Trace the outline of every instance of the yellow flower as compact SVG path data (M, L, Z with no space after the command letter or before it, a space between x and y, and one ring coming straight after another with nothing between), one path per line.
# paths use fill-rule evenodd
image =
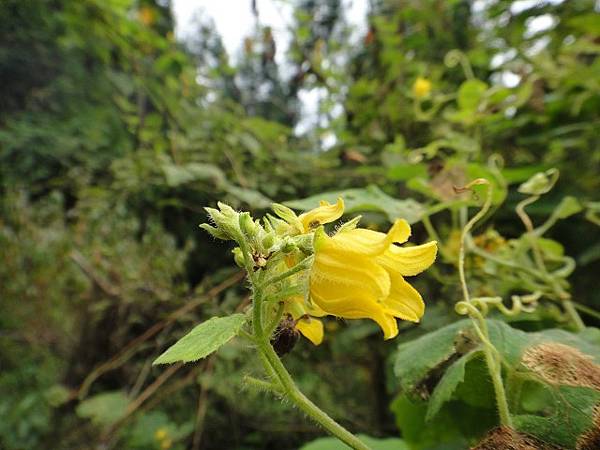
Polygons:
M404 280L404 276L416 275L426 269L434 262L437 252L437 243L433 241L423 245L403 248L393 244L406 242L411 233L409 224L404 220L397 220L387 234L360 228L342 229L332 237L328 236L322 226L316 230L314 239L315 259L309 275L310 297L313 303L321 309L323 313L349 319L357 319L368 318L374 320L383 330L385 339L394 338L398 332L396 318L418 322L424 313L424 303L420 294Z
M168 432L166 428L162 427L158 429L157 429L154 434L154 438L158 441L161 441L167 438L168 438Z
M419 77L415 81L412 88L414 96L419 99L423 98L428 96L432 88L432 82L425 78Z

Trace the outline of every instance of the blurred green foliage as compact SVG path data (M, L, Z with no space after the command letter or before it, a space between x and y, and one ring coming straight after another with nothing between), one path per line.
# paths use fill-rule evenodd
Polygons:
M196 227L207 219L201 207L223 200L235 207L262 211L275 201L310 210L318 199L344 195L350 213L363 212L363 224L380 229L399 216L411 220L417 243L431 236L440 240L439 264L415 283L429 307L420 326L404 323L397 342L383 342L373 324L327 322L327 340L319 348L302 341L285 361L308 396L352 430L372 436L373 448L467 448L498 423L478 349L456 352L456 336L465 330L451 306L461 296L455 267L464 212L481 202L455 190L474 178L485 177L494 185L493 214L475 233L475 245L483 251L466 258L470 285L475 295L511 295L542 291L546 297L536 311L493 323L492 333L511 370L520 367L529 347L549 339L597 358L600 339L592 327L577 335L562 313L555 292L566 292L593 315L582 315L587 326L598 326L600 251L597 193L600 189L600 26L593 0L561 2L371 1L366 30L357 37L345 20L342 0L294 0L290 48L280 64L272 31L258 23L253 35L245 37L241 57L232 63L211 21L199 20L197 32L186 42L177 42L168 0L6 0L0 3L0 446L6 450L92 448L151 449L298 448L323 434L298 413L243 385L244 375L257 369L244 346L235 340L198 364L155 368L150 363L179 337L207 318L242 311L248 303L241 275L233 266L228 248ZM518 429L569 449L592 427L592 410L598 403L598 388L538 378L528 379L512 400ZM525 196L516 185L554 166L561 174L553 189L527 208L532 221L543 230L533 245L513 209ZM301 135L293 131L301 118L300 94L316 88L322 93L315 129ZM537 244L555 284L538 271L530 253ZM431 82L430 92L419 96L412 86L419 76ZM326 439L307 444L305 448L336 448ZM418 352L421 344L438 352ZM321 150L329 135L337 138Z

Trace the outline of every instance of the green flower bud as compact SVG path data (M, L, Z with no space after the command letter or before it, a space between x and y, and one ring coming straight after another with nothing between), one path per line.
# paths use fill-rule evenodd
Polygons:
M272 248L275 243L275 237L273 234L269 233L269 234L264 235L261 242L264 249L268 251L271 247Z
M293 222L298 220L298 218L294 211L287 207L281 204L273 203L271 208L279 217L289 223L293 223Z
M530 195L541 195L547 193L552 189L558 178L558 170L554 169L550 169L545 172L539 172L534 175L524 183L519 186L518 192Z
M281 248L282 253L287 254L288 254L292 252L298 248L296 244L290 239L286 238Z
M237 216L238 213L231 207L228 205L222 202L217 202L217 206L218 206L222 213L229 217Z
M230 236L218 228L213 227L206 223L205 223L198 225L214 237L218 239L226 240L230 240L231 238Z
M239 214L229 206L220 202L218 204L220 210L212 208L205 208L216 227L219 231L230 239L237 240L241 235L239 227Z
M288 224L300 232L304 229L300 220L294 211L287 207L277 203L272 204L272 208L275 213ZM290 231L289 225L286 229L286 233ZM277 227L276 225L277 230L282 229L282 227Z
M242 251L239 247L235 247L232 251L234 258L235 263L240 267L244 268L244 257Z
M258 232L259 228L252 218L248 212L244 212L239 215L239 226L242 232L247 236L251 238L254 238Z

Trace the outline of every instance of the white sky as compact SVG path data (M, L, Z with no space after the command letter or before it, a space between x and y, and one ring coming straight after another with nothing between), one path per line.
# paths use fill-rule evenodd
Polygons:
M230 56L235 59L241 47L244 38L250 35L255 24L255 20L251 8L251 0L172 0L176 23L176 33L179 38L183 38L190 33L194 15L198 13L202 13L213 19L216 27ZM283 62L290 40L289 29L293 23L293 4L288 0L256 0L260 24L271 27L278 47L276 58L278 63ZM344 0L343 10L349 23L358 28L363 28L369 0Z
M233 61L238 59L244 38L252 34L255 23L255 18L251 9L251 0L173 0L172 4L176 22L176 34L178 38L183 39L193 31L193 19L195 14L203 14L213 19L216 28L222 39L226 49ZM281 67L285 67L285 54L289 46L293 21L293 4L288 0L255 0L259 14L259 21L262 26L270 26L277 44L276 61ZM325 93L323 89L301 89L298 94L302 105L301 118L295 129L297 134L303 134L315 126L318 116L319 100ZM343 0L342 8L347 22L355 29L353 39L358 39L366 27L366 15L368 8L368 0Z

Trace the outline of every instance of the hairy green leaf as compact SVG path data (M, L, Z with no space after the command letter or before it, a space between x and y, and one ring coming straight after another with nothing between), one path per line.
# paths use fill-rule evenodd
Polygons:
M465 368L468 362L474 358L483 354L479 349L468 353L459 359L448 368L434 390L428 403L426 418L427 421L431 420L439 411L444 404L451 399L454 392L460 383L464 382L465 372Z
M182 338L156 359L152 364L166 364L180 361L185 362L191 362L196 361L205 357L212 353L238 334L246 319L245 314L235 314L225 317L214 317L203 323L197 326L189 333Z

